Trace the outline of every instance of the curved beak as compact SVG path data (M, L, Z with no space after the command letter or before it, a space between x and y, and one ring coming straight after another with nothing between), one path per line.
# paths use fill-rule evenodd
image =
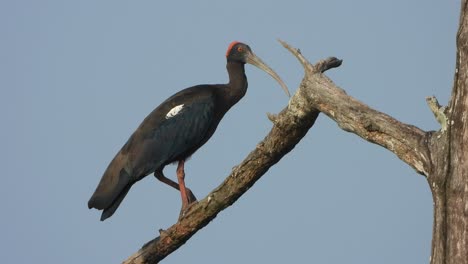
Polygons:
M284 90L288 97L290 97L290 94L288 88L278 75L266 64L258 57L252 52L249 52L246 59L246 63L248 63L257 67L261 69L267 73L277 81L281 86L283 90Z

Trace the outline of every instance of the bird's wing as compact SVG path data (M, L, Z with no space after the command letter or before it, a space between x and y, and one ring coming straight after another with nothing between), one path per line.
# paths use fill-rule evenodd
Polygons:
M132 161L134 169L133 175L138 176L142 176L152 172L160 167L191 155L210 138L216 127L217 123L215 119L215 105L214 98L210 95L205 95L174 103L169 107L164 109L158 119L155 126L148 126L152 129L146 129L141 135L137 149L131 146L129 147L133 153Z

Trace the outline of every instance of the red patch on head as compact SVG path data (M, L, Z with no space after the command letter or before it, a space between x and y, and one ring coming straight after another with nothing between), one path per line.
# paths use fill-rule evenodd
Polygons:
M226 54L226 56L227 58L230 52L233 47L234 46L239 43L241 43L237 41L233 41L233 43L232 41L228 47Z

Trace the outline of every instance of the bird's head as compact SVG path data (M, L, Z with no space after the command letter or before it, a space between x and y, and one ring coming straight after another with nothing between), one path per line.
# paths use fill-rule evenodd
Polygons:
M236 62L247 63L247 60L248 54L252 54L252 51L250 47L246 44L239 42L235 41L231 43L230 44L226 53L226 57L228 61Z
M281 86L288 96L290 96L289 90L285 84L277 74L266 64L258 57L253 53L250 47L246 44L240 42L234 41L229 46L226 53L226 57L228 62L237 62L245 64L250 64L255 66L261 69L267 73L275 79Z

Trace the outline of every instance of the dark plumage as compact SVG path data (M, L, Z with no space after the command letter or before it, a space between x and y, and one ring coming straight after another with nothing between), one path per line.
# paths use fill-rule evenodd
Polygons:
M190 156L212 136L225 113L245 95L248 85L244 70L245 63L250 63L264 70L277 80L289 96L287 88L278 76L256 56L252 52L248 45L234 41L229 47L226 55L229 84L199 85L182 90L166 100L149 114L110 163L88 203L88 207L103 210L101 221L113 215L133 184L152 173L161 181L181 191L182 200L182 210L186 209L189 204L196 201L195 197L189 189L185 187L184 178L184 162ZM177 172L178 184L164 176L162 171L165 166L174 162L179 162Z

